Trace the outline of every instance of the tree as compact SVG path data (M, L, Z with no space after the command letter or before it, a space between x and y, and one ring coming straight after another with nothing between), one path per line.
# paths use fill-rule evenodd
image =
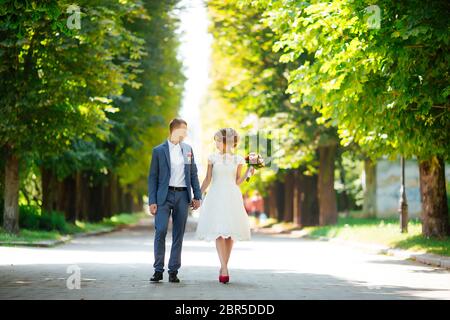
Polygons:
M214 90L233 107L233 117L237 117L241 112L254 114L260 118L258 129L264 128L265 133L276 130L283 143L278 145L281 149L276 151L276 163L279 168L292 169L302 168L308 175L316 172L317 163L321 161L321 169L318 173L320 182L317 192L321 193L319 200L323 209L322 215L331 215L333 219L322 219L331 222L337 220L337 211L334 187L334 164L337 139L336 129L329 123L318 123L320 114L308 107L300 108L300 103L293 103L291 94L286 92L289 85L287 75L297 64L284 62L281 53L272 51L277 36L265 22L260 8L251 6L241 7L238 1L209 1L209 7L213 23L211 29L215 41L213 45L214 69ZM298 208L288 186L285 197L285 219L292 220L292 208ZM286 175L286 184L291 184L291 176ZM317 157L316 151L320 147L322 157ZM331 152L327 158L322 155L327 152ZM310 59L305 56L300 59ZM272 182L270 177L267 182Z
M125 211L142 210L142 197L147 191L148 156L152 146L156 145L167 133L167 122L177 114L180 104L184 80L180 61L177 56L178 39L175 30L178 21L171 13L177 2L171 0L163 1L147 0L142 4L147 14L126 24L127 30L145 41L142 46L143 54L138 65L139 71L131 84L125 84L121 95L113 97L112 103L118 112L106 114L110 129L105 137L87 136L73 141L70 150L42 162L46 173L53 178L54 188L45 188L55 200L48 209L64 211L70 220L82 219L99 220L106 216ZM75 193L63 191L75 188ZM136 87L135 83L143 84Z
M291 62L299 62L297 68L289 73L289 91L295 100L320 112L324 121L331 121L337 125L339 134L344 144L355 142L364 147L370 157L374 159L384 154L394 157L400 155L407 157L416 156L419 160L421 178L423 232L425 236L442 237L448 234L448 213L445 190L442 186L445 178L443 162L449 157L450 108L448 101L449 90L448 83L448 3L444 1L432 1L425 6L419 1L398 2L378 1L376 6L381 12L380 25L369 19L377 18L367 1L337 1L326 2L316 1L306 2L261 0L257 1L242 1L248 5L256 5L264 8L269 25L280 38L273 49L283 51L282 59ZM305 54L313 56L313 60L301 61Z
M18 232L18 216L19 162L25 157L41 156L45 157L68 149L72 140L89 134L102 135L109 127L106 116L107 111L113 111L110 98L121 93L122 87L125 83L134 84L136 66L131 61L137 61L141 56L142 41L124 28L126 20L143 14L139 3L132 2L112 1L84 1L80 3L84 11L79 13L83 19L81 29L69 29L66 23L68 17L64 13L69 5L60 1L31 2L3 1L0 7L0 55L2 62L0 66L0 94L1 98L0 143L6 155L5 168L5 194L4 229L10 232Z
M134 196L142 197L143 194L147 194L147 178L150 152L152 147L160 143L162 138L168 135L167 123L179 113L185 79L182 69L182 63L178 56L179 39L176 30L178 26L178 20L171 11L178 5L179 0L148 0L144 2L144 6L151 20L140 20L129 26L131 30L145 40L144 48L147 54L142 60L140 67L142 71L137 79L143 86L137 90L126 86L123 96L126 99L118 99L114 102L122 110L111 117L114 122L118 124L113 131L121 142L116 152L119 158L117 168L117 173L122 185L131 185Z

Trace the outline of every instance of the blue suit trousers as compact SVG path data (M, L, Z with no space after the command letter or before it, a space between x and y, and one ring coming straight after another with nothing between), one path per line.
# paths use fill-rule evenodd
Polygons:
M181 265L181 256L183 239L188 215L189 200L188 191L179 191L169 190L166 201L163 205L158 205L155 217L154 259L154 265L155 271L164 272L165 254L165 241L168 228L169 217L172 215L172 221L173 225L172 234L172 243L168 268L169 273L173 273L177 272Z

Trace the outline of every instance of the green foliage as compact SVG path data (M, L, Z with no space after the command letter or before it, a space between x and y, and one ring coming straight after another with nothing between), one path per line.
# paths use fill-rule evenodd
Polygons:
M32 154L37 151L40 155L54 154L69 147L71 139L91 133L102 135L107 128L106 113L111 110L110 97L120 94L122 86L127 83L132 84L137 65L132 63L140 58L142 53L142 40L136 37L123 26L125 22L143 14L139 5L121 1L83 1L79 4L82 9L82 28L69 30L65 23L69 15L64 13L69 4L60 1L28 2L21 4L21 9L17 9L17 1L3 1L0 12L2 65L0 69L1 118L0 123L0 144L5 145L19 154Z
M363 202L363 192L361 175L364 169L364 163L354 150L346 150L339 155L337 161L341 161L342 167L338 164L336 167L335 176L335 189L338 194L343 194L344 188L350 201L350 210L361 209ZM345 186L341 180L341 173L345 181Z
M39 228L39 229L48 231L55 230L65 233L67 231L67 227L64 215L64 213L53 211L51 212L43 212L40 217Z
M284 63L282 58L283 54L272 49L278 36L263 19L264 9L257 6L241 6L239 1L217 1L213 0L208 2L210 14L213 23L210 28L215 40L213 44L214 74L213 88L225 103L232 106L233 117L239 116L240 112L245 115L256 115L258 119L257 124L251 123L242 126L246 131L261 130L262 135L267 135L273 139L273 155L277 168L298 168L303 165L309 175L314 172L317 164L316 157L316 150L318 145L325 144L336 140L336 129L328 124L318 124L319 113L307 107L301 108L299 102L294 102L291 93L287 92L289 83L288 75L299 63ZM267 182L273 179L273 174L262 174L252 178L254 182L260 186L260 180ZM301 57L300 62L307 58ZM240 120L246 122L244 118Z
M167 133L167 123L179 110L184 80L181 63L177 56L178 40L176 32L177 22L171 11L178 1L174 0L125 1L121 0L83 0L76 3L81 11L80 29L69 29L67 21L75 13L66 11L73 2L52 0L19 2L10 0L0 2L0 147L17 155L21 161L21 203L37 204L35 182L39 182L35 169L43 167L55 173L60 181L80 171L89 177L89 184L97 185L105 182L112 173L119 175L121 184L136 197L146 193L146 179L151 147L157 144ZM3 195L1 182L0 195Z
M143 47L147 55L141 59L141 71L135 80L142 84L138 91L126 85L123 95L114 100L114 104L121 110L109 117L114 124L108 150L114 150L114 164L122 185L131 185L135 194L140 195L147 193L147 180L149 161L152 147L160 143L168 134L168 122L177 115L180 108L185 79L182 68L182 64L177 55L179 41L176 31L178 24L178 18L173 15L172 11L179 1L175 0L167 0L163 1L152 0L144 2L144 7L150 16L150 20L138 20L127 26L130 30L145 41Z
M313 108L322 114L321 122L331 121L337 125L344 144L355 142L362 146L370 156L375 158L383 154L394 156L400 153L406 156L416 155L420 158L428 158L433 155L448 158L450 149L448 144L449 138L450 116L448 98L449 75L448 70L449 58L448 17L449 3L444 1L432 1L425 7L421 1L377 1L376 5L382 10L380 28L373 28L368 19L367 7L373 3L361 0L349 1L338 0L329 2L315 1L308 2L259 0L255 1L240 1L243 5L256 6L263 10L263 20L279 38L272 48L282 54L280 61L297 64L296 68L290 72L288 92L292 94L294 100Z
M41 212L40 207L30 206L20 206L19 213L20 217L19 219L20 227L25 229L36 230L43 230L50 231L55 230L64 233L67 229L65 218L63 213L52 211L54 212Z
M48 212L42 211L40 207L36 206L23 205L19 207L19 224L20 228L32 230L36 230L57 231L64 233L67 231L67 224L63 213L54 211L52 212ZM4 223L3 222L3 215L0 215L0 224Z
M19 209L19 227L34 230L40 230L41 212L40 208L33 206L20 206Z
M114 112L106 113L101 135L95 134L87 134L72 140L68 150L42 159L41 164L54 170L60 179L80 171L87 173L95 184L105 181L108 173L113 172L119 175L121 184L138 197L147 192L146 180L151 147L159 143L167 133L167 124L170 118L174 118L179 110L184 82L181 64L177 56L178 40L175 33L177 19L170 13L177 1L160 1L151 0L143 2L142 9L145 14L134 19L122 27L136 39L139 39L139 60L126 62L135 72L131 81L123 83L120 94L111 95L110 103Z

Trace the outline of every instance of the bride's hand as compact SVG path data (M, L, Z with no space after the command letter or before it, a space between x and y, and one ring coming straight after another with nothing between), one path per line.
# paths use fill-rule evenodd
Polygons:
M201 204L201 200L195 199L193 199L191 203L191 206L193 210L197 210L200 206Z

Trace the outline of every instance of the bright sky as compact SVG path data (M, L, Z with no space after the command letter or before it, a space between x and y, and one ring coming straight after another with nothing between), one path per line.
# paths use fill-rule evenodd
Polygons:
M206 93L209 83L209 77L210 57L212 37L208 32L208 27L209 23L208 19L206 6L203 0L182 0L178 7L181 9L174 11L180 19L180 26L179 31L181 34L180 58L184 65L184 72L187 79L185 84L185 88L180 116L188 122L188 138L186 142L192 145L199 163L202 155L201 134L201 127L200 106Z

